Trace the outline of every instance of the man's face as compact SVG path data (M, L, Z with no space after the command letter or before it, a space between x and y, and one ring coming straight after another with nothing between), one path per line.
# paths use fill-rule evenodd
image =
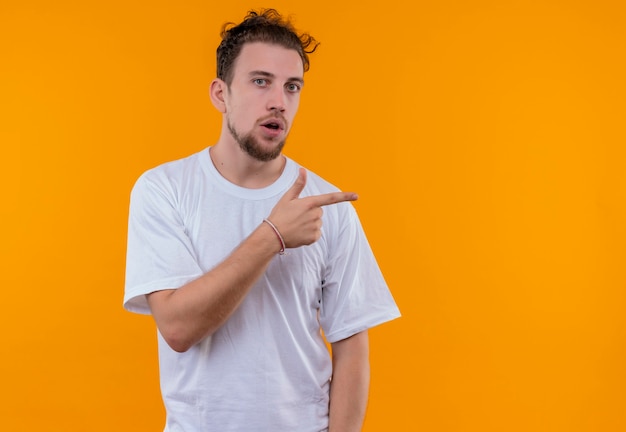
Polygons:
M245 44L235 62L232 83L225 93L226 113L228 129L235 140L247 154L260 161L269 161L279 157L299 105L300 92L303 84L303 63L298 53L294 50L277 45L259 42Z

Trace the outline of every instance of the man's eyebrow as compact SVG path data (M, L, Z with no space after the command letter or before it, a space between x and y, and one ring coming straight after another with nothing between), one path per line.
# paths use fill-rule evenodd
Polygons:
M257 76L265 77L274 79L277 76L274 74L266 71L258 70L254 70L256 71L252 71L248 74L250 77ZM292 77L287 79L287 81L292 82L296 82L303 86L304 82L303 78L297 77Z
M248 76L261 76L270 78L274 78L275 76L275 75L269 72L259 70L256 70L249 72Z

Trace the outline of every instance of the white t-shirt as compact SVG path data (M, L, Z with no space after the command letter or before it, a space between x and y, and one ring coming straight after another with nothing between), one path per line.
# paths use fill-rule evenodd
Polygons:
M320 330L331 343L399 316L399 312L376 263L353 206L349 202L324 207L322 237L312 245L287 250L287 254L275 257L264 274L254 285L241 305L221 328L184 353L177 353L158 335L161 388L167 415L165 432L255 432L321 432L328 428L329 382L332 374L330 358ZM280 179L263 189L246 189L230 183L218 173L206 149L184 159L164 164L143 174L136 183L131 196L124 305L129 311L150 314L145 295L158 290L177 288L201 276L222 261L238 244L255 230L297 178L299 166L289 158ZM308 173L307 183L300 197L331 192L338 189L312 173Z

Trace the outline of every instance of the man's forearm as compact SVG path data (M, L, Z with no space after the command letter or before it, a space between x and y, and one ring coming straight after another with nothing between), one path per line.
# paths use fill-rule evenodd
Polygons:
M366 410L368 397L370 377L368 335L366 330L344 340L332 344L333 360L333 377L331 382L330 401L329 432L361 432Z
M270 227L262 223L235 251L221 263L201 277L175 290L163 290L148 295L148 301L159 330L171 348L182 353L218 329L240 305L252 286L263 273L271 260L281 247Z

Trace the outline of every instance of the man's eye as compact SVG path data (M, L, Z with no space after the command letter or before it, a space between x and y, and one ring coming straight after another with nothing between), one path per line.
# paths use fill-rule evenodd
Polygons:
M299 92L301 88L300 85L293 83L291 83L287 85L287 87L288 91L293 92Z
M258 86L265 86L267 85L267 81L264 79L258 78L253 80L253 82Z

